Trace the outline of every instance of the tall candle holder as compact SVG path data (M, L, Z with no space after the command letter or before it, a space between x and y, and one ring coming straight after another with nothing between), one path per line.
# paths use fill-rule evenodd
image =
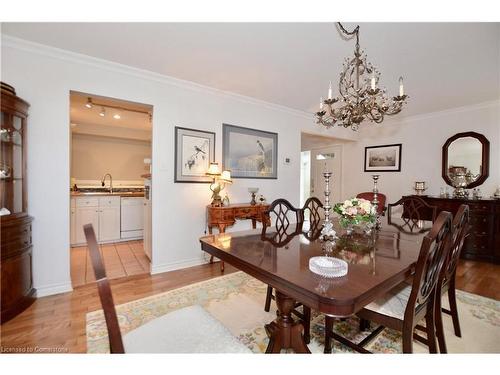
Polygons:
M332 172L323 172L324 179L325 183L325 190L324 192L325 198L323 207L324 211L325 217L321 234L321 238L326 241L332 241L337 238L335 230L333 228L333 223L331 222L330 215L331 206L330 205L330 185L329 187L330 179L331 175L332 177Z
M378 196L378 187L377 185L380 175L372 175L373 182L374 184L372 192L373 192L373 198L372 205L373 205L375 209L376 221L376 226L375 224L376 229L379 229L381 225L380 221L380 217L378 209L378 203L379 205Z

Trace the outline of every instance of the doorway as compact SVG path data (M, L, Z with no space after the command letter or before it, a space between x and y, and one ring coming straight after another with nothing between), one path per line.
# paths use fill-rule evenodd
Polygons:
M151 168L152 120L153 108L149 105L85 93L70 91L70 192L69 196L71 209L70 222L70 251L71 277L73 288L95 281L94 274L83 230L83 224L93 224L106 270L109 279L126 277L150 273L151 263Z
M301 146L300 195L301 207L307 198L312 197L317 197L324 203L324 198L325 182L323 174L326 170L333 173L330 179L330 202L333 204L342 200L342 140L334 138L302 133L301 138Z
M342 186L342 146L338 145L319 149L311 150L311 173L310 186L311 196L324 197L325 185L324 172L332 172L332 176L330 178L329 187L331 192L330 197L330 202L338 202L341 200Z

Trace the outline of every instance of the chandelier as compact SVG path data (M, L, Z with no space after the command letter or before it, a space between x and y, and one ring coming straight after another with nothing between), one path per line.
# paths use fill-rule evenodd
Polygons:
M356 131L360 123L367 119L372 122L381 123L386 115L394 115L400 112L408 97L404 94L403 77L399 77L399 95L389 98L386 93L386 89L378 87L380 72L368 61L365 52L359 49L359 24L353 31L348 32L339 21L338 26L342 32L349 37L355 35L356 41L354 57L345 59L338 86L339 92L339 97L332 97L332 84L330 80L327 100L320 99L320 109L316 113L317 123L329 128L336 124Z

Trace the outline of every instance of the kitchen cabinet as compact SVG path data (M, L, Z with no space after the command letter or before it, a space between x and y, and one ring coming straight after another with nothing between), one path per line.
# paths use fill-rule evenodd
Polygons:
M86 242L85 236L83 230L83 226L87 224L92 224L99 240L98 232L99 226L99 209L97 206L93 207L80 207L76 206L75 223L76 228L75 244L85 244Z
M120 207L99 207L99 233L98 237L99 241L109 241L116 240L120 239Z
M75 198L74 218L72 213L72 229L75 233L74 238L71 243L72 245L85 244L86 240L84 235L83 228L84 224L92 224L99 242L104 242L120 240L120 197L112 196L107 196L103 197L79 197Z
M71 198L70 203L70 243L75 245L76 241L76 205L75 198Z

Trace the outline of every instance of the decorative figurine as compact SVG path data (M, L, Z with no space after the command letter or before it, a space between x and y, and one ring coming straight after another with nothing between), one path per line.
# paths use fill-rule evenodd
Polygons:
M257 203L255 197L256 199L256 194L259 190L259 188L248 188L248 192L251 193L251 199L252 197L250 204L252 205L256 205Z

